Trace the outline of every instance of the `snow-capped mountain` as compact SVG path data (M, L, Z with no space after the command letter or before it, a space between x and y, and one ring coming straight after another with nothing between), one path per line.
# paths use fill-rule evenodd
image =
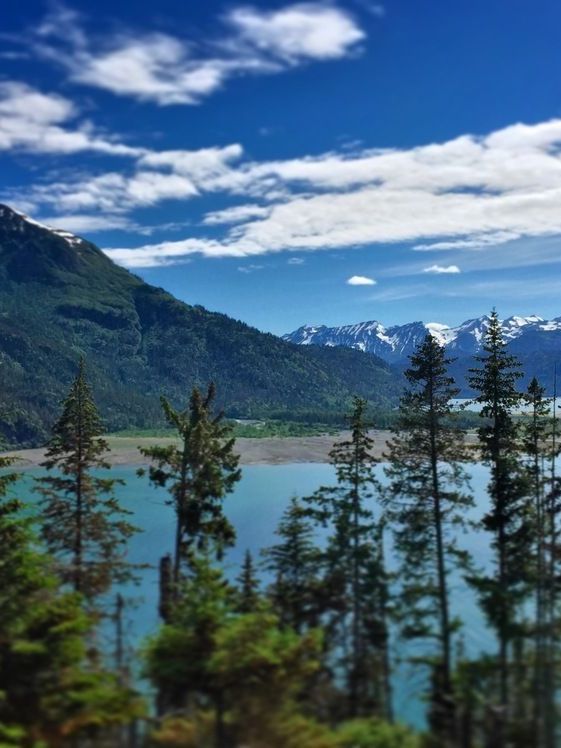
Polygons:
M283 337L288 341L303 345L347 346L377 355L385 361L398 364L405 361L429 331L455 357L472 356L480 351L489 322L489 315L469 320L456 327L434 322L417 322L387 327L377 321L372 321L338 327L316 326L306 325ZM558 351L561 357L561 317L548 321L536 315L526 317L514 316L501 321L504 336L512 351L524 356L545 351Z
M0 220L5 226L10 227L17 232L22 233L30 226L41 228L58 237L62 238L70 245L74 247L84 243L83 239L69 232L41 223L14 209L6 206L0 206Z

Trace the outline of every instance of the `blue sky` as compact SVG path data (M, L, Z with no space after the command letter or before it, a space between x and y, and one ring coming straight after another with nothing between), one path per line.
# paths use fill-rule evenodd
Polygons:
M455 324L497 307L501 315L537 313L545 317L561 317L561 105L561 5L554 1L494 0L490 1L344 0L329 2L184 2L165 0L150 5L108 2L55 4L28 0L6 0L0 39L0 200L45 222L89 237L117 261L184 300L224 312L278 334L307 322L337 324L376 319L388 325L420 319Z

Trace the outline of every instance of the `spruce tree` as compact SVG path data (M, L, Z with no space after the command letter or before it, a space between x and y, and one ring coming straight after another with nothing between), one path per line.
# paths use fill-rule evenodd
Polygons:
M545 395L545 389L534 376L529 385L526 394L526 399L529 409L528 420L523 429L523 448L526 455L533 497L534 547L535 566L534 571L535 603L534 638L535 645L534 658L533 699L533 727L537 748L544 746L546 713L545 706L549 698L547 691L548 647L547 613L548 591L547 537L548 525L546 495L549 479L547 470L551 457L551 443L552 426L550 415L550 402Z
M324 557L324 566L328 583L334 591L332 614L339 633L339 639L335 644L334 651L348 651L341 664L346 674L348 697L348 716L353 717L370 714L376 709L381 716L389 713L390 705L379 700L379 696L388 692L383 684L387 642L387 634L372 641L373 613L381 629L386 629L386 611L383 606L386 596L382 591L387 584L386 573L381 564L382 558L376 543L380 540L380 517L376 517L373 510L374 502L381 490L375 475L377 460L372 453L374 444L368 432L365 399L355 398L352 412L349 418L351 433L350 438L335 444L330 454L330 459L336 470L337 484L331 487L323 487L306 500L310 506L309 515L330 530Z
M410 367L405 373L409 385L400 402L399 417L387 455L389 465L385 471L390 481L388 493L388 519L393 525L396 552L400 560L400 586L402 631L406 637L437 640L436 657L427 658L432 667L431 721L434 730L445 745L453 742L456 731L452 679L452 639L458 623L450 611L449 579L451 571L467 559L458 551L456 533L466 526L466 511L474 504L469 491L467 474L462 465L468 458L462 432L453 425L453 400L459 392L448 372L449 360L445 358L444 348L428 333L411 357Z
M476 394L475 400L481 407L480 416L484 420L478 431L481 459L490 469L490 478L488 489L491 505L482 522L483 529L491 534L494 554L494 569L473 579L483 608L498 638L498 711L497 748L502 748L506 740L506 728L511 710L509 660L512 641L519 632L518 610L529 593L530 563L532 558L531 487L527 471L522 460L519 428L513 417L514 410L520 405L522 396L516 386L521 374L520 365L516 358L508 353L497 313L493 310L485 336L482 355L476 357L481 367L472 369L469 384Z
M546 557L546 585L544 609L545 627L544 657L545 661L543 691L545 695L544 719L545 747L556 748L558 741L557 731L559 719L558 696L558 678L559 612L558 605L561 577L559 566L561 555L559 545L559 515L561 511L561 479L557 473L557 459L561 447L558 437L557 399L558 389L557 385L558 371L557 364L554 368L553 385L553 397L551 401L550 440L547 457L549 461L549 477L547 488L544 488L544 513Z
M223 748L234 745L265 746L285 744L271 739L274 725L278 719L298 711L298 696L320 664L321 636L317 630L300 636L287 627L282 627L278 618L266 604L249 613L239 612L236 590L228 584L220 570L213 568L207 558L200 555L192 560L190 575L181 582L181 594L174 607L170 619L149 641L145 651L146 673L161 695L161 716L173 719L177 715L184 716L184 728L192 734L193 724L198 727L198 743ZM184 739L177 741L177 745L192 744ZM209 712L213 716L205 734Z
M257 577L252 555L248 549L245 554L241 572L238 578L238 587L237 591L238 603L238 610L242 613L250 613L256 610L260 600L259 589L259 581Z
M171 598L175 596L181 575L181 569L196 553L213 545L220 554L225 547L233 544L235 537L234 529L223 514L223 501L240 479L239 458L234 451L234 442L229 425L224 422L222 413L212 414L216 388L211 383L204 397L196 386L193 390L187 408L183 410L175 410L165 398L160 398L167 422L176 430L180 439L180 445L158 446L141 449L142 454L149 458L153 463L149 469L149 479L154 485L168 487L176 517L176 527L171 582L176 591L170 590Z
M107 592L113 583L121 583L130 579L134 570L126 561L127 541L138 530L126 520L130 513L122 508L114 494L115 486L123 483L119 480L99 477L96 473L111 468L106 459L108 444L102 437L103 426L86 377L85 362L81 358L77 375L63 404L61 416L54 426L42 466L56 473L37 479L37 491L41 494L42 534L49 550L58 561L61 578L84 597L90 605L101 595Z
M11 491L17 477L15 473L3 472L0 479L0 742L3 746L78 745L81 737L95 730L97 734L103 734L143 714L142 703L131 690L120 686L117 677L88 660L87 642L95 622L83 609L81 596L61 588L61 582L53 572L54 560L41 550L33 529L33 518L27 509ZM0 470L9 470L10 461L0 456Z
M300 633L318 624L320 614L324 606L326 592L321 575L322 567L322 554L314 540L314 529L300 500L293 497L283 515L276 530L279 542L262 551L265 568L275 576L269 592L274 607L283 623Z

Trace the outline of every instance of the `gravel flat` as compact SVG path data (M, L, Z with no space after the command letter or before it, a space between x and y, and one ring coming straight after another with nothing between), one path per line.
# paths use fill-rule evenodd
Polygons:
M236 442L236 450L240 456L240 462L244 465L303 463L324 463L329 461L329 453L334 443L348 437L348 433L342 432L337 435L324 435L304 437L238 438ZM139 466L147 464L146 458L140 453L138 448L159 444L163 445L173 443L173 439L168 438L126 437L109 437L110 450L108 461L111 465L130 466ZM17 466L23 468L38 467L44 459L44 449L28 449L4 453L15 458ZM388 431L375 431L371 434L374 440L373 454L377 457L381 457L390 435Z

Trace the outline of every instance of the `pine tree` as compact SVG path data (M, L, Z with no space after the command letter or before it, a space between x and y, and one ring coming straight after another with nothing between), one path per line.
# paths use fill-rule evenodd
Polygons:
M471 370L470 385L476 394L475 402L482 406L480 413L483 423L479 429L479 442L482 462L490 467L490 479L488 490L492 506L482 520L482 527L492 535L492 546L495 556L495 567L493 571L473 579L484 610L497 636L499 646L498 661L498 714L499 723L497 748L502 748L506 739L505 731L511 707L509 675L510 644L519 632L518 614L521 605L528 595L530 579L530 562L532 558L532 532L530 498L531 488L526 470L521 457L520 433L513 416L514 409L520 405L522 396L515 387L521 375L517 359L508 353L497 314L493 310L485 337L482 355L476 357L482 366Z
M85 363L81 358L77 375L63 404L62 414L53 429L53 436L49 442L43 467L57 473L37 479L37 490L41 495L43 537L49 550L58 561L61 578L77 592L81 593L90 606L96 598L107 592L113 583L121 583L131 579L134 570L126 560L127 540L138 530L125 519L130 513L122 508L114 494L115 486L123 483L119 480L99 477L94 473L110 468L105 458L109 446L101 436L103 432L102 424L86 378Z
M61 589L61 582L53 572L53 559L41 551L33 530L33 520L27 508L9 492L18 477L8 471L0 476L0 741L3 746L63 746L93 730L103 733L144 714L140 699L130 689L121 687L116 676L88 661L87 642L95 622L83 609L81 596ZM10 467L10 461L0 456L0 469L5 470Z
M302 504L297 498L292 498L279 523L275 533L279 539L278 543L262 551L265 563L265 569L273 574L274 580L269 592L274 607L283 623L300 633L318 624L321 611L324 607L326 592L321 575L322 565L322 555L314 540L314 530Z
M453 426L453 402L459 391L447 371L450 361L445 358L444 349L429 333L411 357L410 367L406 372L409 388L402 397L395 434L389 445L387 475L390 480L388 495L388 518L393 524L396 550L401 562L399 574L403 633L410 638L435 639L438 644L436 657L429 661L432 667L431 721L434 731L446 745L454 741L456 732L452 678L452 638L457 625L450 611L449 580L451 571L467 560L457 550L455 533L465 527L466 510L474 504L468 489L468 477L462 465L468 458L462 432Z
M162 717L179 714L186 715L184 730L189 730L189 717L204 725L204 714L213 713L212 726L204 744L223 748L227 745L275 745L267 740L279 716L295 709L297 697L308 678L318 668L321 638L317 630L300 636L288 628L281 626L277 616L264 604L250 613L241 613L238 608L236 590L228 584L219 570L212 567L208 558L200 555L192 560L191 574L181 582L181 593L174 607L171 618L149 641L145 651L146 673L162 696ZM184 739L176 744L189 744Z
M558 741L559 708L558 703L558 680L559 612L558 605L561 577L559 562L561 555L559 544L559 516L561 512L561 479L557 473L557 460L561 447L558 440L557 395L558 391L557 384L558 372L556 364L554 369L553 384L553 397L551 401L551 421L549 457L549 487L545 492L543 509L544 513L546 557L546 584L544 609L545 629L544 655L545 661L543 691L545 695L544 718L545 747L556 748Z
M233 544L235 537L234 529L223 514L223 500L233 489L242 476L238 466L239 458L234 452L234 440L230 435L230 426L223 421L223 414L213 415L212 411L216 388L211 383L204 398L198 388L193 389L188 406L184 411L175 410L165 398L160 399L167 422L177 430L181 442L179 447L174 445L145 448L140 451L154 463L149 469L149 479L155 485L168 487L176 517L176 529L171 583L177 589L181 576L182 565L189 561L197 551L206 550L210 544L216 547L219 555L224 548Z
M386 658L387 634L377 640L378 646L372 646L371 634L373 611L381 629L387 631L387 613L382 604L387 596L381 592L387 583L386 573L380 564L382 557L376 544L380 537L379 523L381 519L375 517L372 506L375 498L381 493L374 471L378 460L372 455L373 441L369 435L365 414L367 402L355 397L353 410L349 418L351 433L350 439L335 444L330 454L330 459L336 470L337 486L323 487L306 500L310 507L309 515L330 530L324 561L328 582L336 592L333 602L333 614L339 629L339 639L334 650L349 651L342 664L346 672L348 695L348 716L355 717L377 710L379 714L388 714L391 705L376 700L380 694L388 694L388 689L380 683L384 678L384 662Z
M256 610L260 600L259 589L259 579L257 578L253 559L251 552L248 549L245 554L240 576L238 578L238 610L242 613L250 613Z
M529 385L526 394L526 400L529 407L529 419L523 430L523 448L526 455L533 496L534 544L535 571L534 575L535 603L534 638L535 643L533 689L533 728L537 748L544 746L545 732L545 706L549 696L547 692L547 676L548 662L547 597L548 593L547 534L548 529L547 516L546 493L549 478L547 467L551 457L551 442L552 425L550 417L550 402L545 396L545 390L534 376Z

